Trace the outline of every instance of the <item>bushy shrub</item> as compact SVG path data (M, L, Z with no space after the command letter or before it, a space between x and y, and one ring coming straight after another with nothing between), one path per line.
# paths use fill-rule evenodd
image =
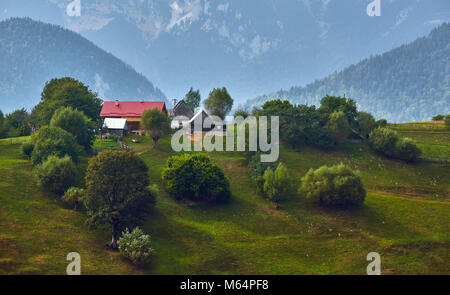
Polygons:
M342 164L330 167L324 166L316 170L310 169L307 173L301 180L301 185L299 193L317 202L322 206L345 207L352 205L358 205L363 203L366 195L360 176L349 168Z
M26 142L22 144L21 150L23 154L29 158L31 158L31 154L32 154L34 148L34 144L31 142Z
M37 175L40 186L41 185L47 190L56 194L62 194L69 188L75 184L77 179L77 171L76 167L69 156L65 156L64 158L59 158L56 156L49 156L47 160L42 164L37 167Z
M431 119L434 121L440 121L444 120L444 115L440 115L440 114L435 116Z
M281 201L289 196L292 192L292 182L288 174L287 169L283 163L280 163L274 172L272 168L268 167L263 176L264 181L264 185L263 187L264 191L264 195L270 200L276 203L278 209Z
M421 153L421 150L413 140L409 138L400 138L396 144L395 150L396 158L406 161L410 162L415 160L420 157Z
M374 118L370 113L364 112L358 112L357 116L357 120L358 130L361 135L367 138L372 131L376 128L376 124L377 124Z
M265 172L268 168L275 170L275 166L274 163L270 162L261 162L261 153L257 152L250 159L248 165L248 171L252 179L255 183L260 193L263 193L264 189L264 180L263 176Z
M91 150L94 138L94 133L93 131L94 127L90 120L85 116L83 112L77 110L70 107L62 107L57 109L52 117L50 124L50 127L58 127L68 132L74 136L78 144L82 146L87 150Z
M373 148L377 151L391 157L395 156L396 152L395 153L396 144L399 139L398 134L394 131L390 129L386 128L378 128L370 133L370 142Z
M40 129L38 133L34 134L32 138L32 141L34 145L34 149L32 153L32 161L34 165L40 164L46 160L49 156L54 155L59 157L63 157L68 154L72 159L72 160L76 162L80 153L82 152L82 148L78 145L75 139L71 134L64 130L58 127L49 127L45 126Z
M70 187L65 193L62 198L62 201L69 205L74 207L74 210L77 210L79 204L82 204L85 194L85 189L81 188L74 187Z
M154 252L151 242L151 237L145 234L140 228L137 227L131 232L127 229L123 232L121 237L118 241L118 245L120 253L135 264L140 265L148 264L151 260L151 256Z
M169 194L178 199L188 199L194 201L219 201L228 199L231 195L228 180L219 166L211 161L206 155L200 154L182 154L184 155L170 157L167 162L167 166L161 175Z
M447 128L450 128L450 114L448 115L447 115L444 117L445 125Z
M387 120L385 119L381 119L377 121L376 120L375 128L383 128L387 127Z
M334 144L338 144L343 142L348 138L350 131L349 123L346 114L342 111L336 111L330 114L330 115L326 126L331 135L333 139Z

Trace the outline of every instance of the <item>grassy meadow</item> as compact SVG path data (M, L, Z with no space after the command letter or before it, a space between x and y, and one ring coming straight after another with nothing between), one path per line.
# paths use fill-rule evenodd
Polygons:
M240 153L208 153L224 170L229 179L233 196L228 203L211 205L181 203L166 194L161 181L161 174L168 157L175 154L170 147L170 138L161 139L158 149L153 149L151 138L142 138L140 143L125 142L148 164L151 184L158 184L160 192L155 208L142 227L151 237L156 251L151 265L144 269L135 267L116 252L108 251L105 246L109 239L109 229L89 230L84 223L84 214L64 208L60 201L37 186L31 163L20 154L20 144L16 143L0 145L0 274L64 274L67 264L65 260L67 253L74 251L81 253L82 273L91 274L365 274L367 265L366 257L369 252L378 252L382 256L382 274L450 274L449 250L450 246L450 164L422 162L410 164L385 158L376 154L363 143L347 143L332 151L323 151L307 147L297 150L281 145L279 160L285 163L293 177L298 180L311 168L342 163L359 170L368 193L364 206L347 211L322 208L299 196L293 196L281 204L281 210L276 210L275 205L260 196L248 175L246 159ZM426 154L446 156L450 145L450 132L444 129L422 128L415 130L393 126L401 135L416 139ZM82 159L80 166L84 168L88 159Z

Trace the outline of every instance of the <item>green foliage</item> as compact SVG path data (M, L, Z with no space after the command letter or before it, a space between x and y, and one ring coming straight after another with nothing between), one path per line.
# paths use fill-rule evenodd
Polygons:
M323 166L315 170L311 168L301 180L301 186L299 190L299 193L317 202L323 206L331 206L344 208L353 205L359 205L363 203L366 195L360 176L349 168L342 164L330 167Z
M31 142L24 142L21 147L22 154L28 157L29 158L31 158L31 155L34 149L34 144Z
M0 109L0 138L4 137L3 136L4 125L5 121L4 123L5 120L3 112Z
M448 128L450 128L450 114L448 115L446 115L444 119L445 123L445 126Z
M0 131L3 130L4 137L14 137L25 136L30 135L31 129L29 126L29 116L26 110L23 107L22 109L16 110L11 113L6 115L6 117L2 120L0 117Z
M224 174L223 170L216 164L212 162L206 155L200 154L182 154L184 155L170 157L167 162L167 168L163 169L162 178L164 183L169 194L178 199L187 199L198 202L201 201L222 201L230 198L231 193L228 179Z
M330 119L332 114L336 112L343 112L350 126L354 125L357 115L357 110L355 101L352 99L347 99L344 97L329 96L327 95L321 99L320 103L320 107L318 110L320 114L322 122L324 124Z
M121 237L118 241L118 245L120 253L126 258L132 262L137 265L145 265L149 263L151 259L152 254L154 253L154 249L152 247L151 239L150 235L145 234L138 226L131 232L127 229L123 232Z
M240 116L244 118L245 120L250 114L248 112L242 109L238 110L234 113L234 118L236 118Z
M358 112L357 115L357 120L358 132L363 136L368 139L370 132L372 132L377 126L377 124L374 118L370 113L364 112Z
M50 123L50 127L58 127L68 132L74 136L78 144L82 146L87 150L91 150L93 142L95 136L93 131L94 127L91 122L81 111L75 110L70 106L68 107L63 107L56 110L52 118Z
M133 226L143 221L143 220L155 202L156 198L152 191L148 188L149 184L148 168L142 159L131 153L123 151L103 151L96 156L91 158L89 162L86 174L86 196L84 200L85 205L88 211L88 223L94 227L100 224L110 224L112 231L112 235L111 248L117 248L117 235L120 229L129 226Z
M200 106L201 99L200 92L199 90L194 91L192 87L191 87L189 91L185 96L184 101L189 107L193 112Z
M79 205L83 203L86 192L85 189L81 188L74 187L70 187L64 194L62 197L62 201L69 205L74 207L74 210L77 210Z
M279 164L274 172L271 167L268 167L263 176L264 182L263 190L266 197L270 200L276 203L278 210L279 208L279 203L284 199L289 196L292 192L292 182L288 174L287 169L283 163L279 163Z
M409 138L400 138L397 142L395 148L395 154L396 158L406 161L410 162L415 160L419 158L421 154L421 150L413 140Z
M152 138L154 142L154 146L156 149L158 145L158 141L160 138L169 134L171 130L170 125L170 118L166 114L161 112L156 108L150 110L146 110L143 114L141 120L141 124L142 128L148 132Z
M233 100L225 87L221 88L214 88L209 94L208 98L204 102L205 107L209 114L220 117L220 118L224 119L227 114L231 111L233 104Z
M387 120L385 119L381 119L377 121L376 120L375 128L383 128L387 127Z
M326 126L330 133L332 137L335 144L338 144L344 142L348 137L350 133L350 131L349 122L347 117L343 111L335 111L330 115Z
M371 144L374 149L379 152L386 155L391 157L395 156L395 150L396 144L399 139L398 134L394 131L390 129L381 127L371 131L369 139Z
M248 170L250 175L252 179L255 183L260 193L264 193L264 174L267 169L270 168L275 171L275 167L274 163L270 162L261 162L261 153L257 151L250 159L248 165Z
M32 141L34 145L34 149L31 155L31 158L34 165L39 164L46 160L48 156L54 155L58 157L64 157L65 155L69 155L75 163L82 151L81 147L77 144L75 138L71 134L64 130L58 127L49 127L45 126L40 129L38 133L33 134Z
M41 95L41 102L36 107L36 119L41 126L48 125L56 110L62 107L71 107L81 112L94 122L101 120L99 116L102 106L102 100L98 98L97 94L90 91L89 88L79 81L69 77L64 77L66 78L54 79L46 83Z
M77 169L69 156L66 156L62 158L55 156L49 156L47 160L42 164L37 167L37 175L39 184L49 191L56 194L62 195L67 189L76 184L77 178Z
M443 115L439 115L441 114L434 116L432 119L432 121L440 121L444 120L445 116Z

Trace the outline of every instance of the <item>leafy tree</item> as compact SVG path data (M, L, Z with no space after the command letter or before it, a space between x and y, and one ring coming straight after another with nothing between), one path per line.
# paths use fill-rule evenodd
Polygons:
M244 118L245 120L250 114L248 112L242 109L238 110L234 113L234 118L236 118L240 116Z
M228 180L219 166L211 161L206 155L200 154L182 154L184 155L170 157L167 162L167 166L162 173L162 178L169 194L178 199L186 199L194 201L222 201L230 198L231 193Z
M346 99L345 97L341 97L329 96L327 95L321 99L319 111L323 125L327 122L331 114L337 111L342 111L345 115L347 119L350 126L354 125L357 115L357 109L355 101L352 99Z
M376 122L374 118L370 113L364 112L358 112L357 116L357 120L358 132L367 139L369 135L376 127Z
M261 162L261 153L257 151L250 159L248 165L248 170L251 177L256 184L257 187L260 193L264 193L264 174L267 169L270 168L274 171L276 167L275 167L274 163L270 162Z
M94 122L101 120L99 116L102 106L102 102L96 93L91 92L88 87L81 82L69 77L64 77L66 78L54 79L46 83L41 95L41 102L36 107L37 113L36 118L41 126L48 125L55 111L60 108L69 106L82 112Z
M65 157L61 158L54 156L49 156L47 160L42 164L37 167L37 175L39 184L49 191L56 194L63 194L67 189L76 184L77 178L77 169L70 157L66 155Z
M327 124L327 129L329 130L335 144L341 143L343 142L348 138L350 131L349 123L347 117L343 111L334 111L329 117Z
M283 163L280 163L274 172L271 167L268 167L263 176L264 182L264 193L267 198L272 201L276 203L276 208L279 209L280 207L280 202L290 194L291 192L292 183L288 173L287 169Z
M200 106L201 99L200 92L199 90L194 91L192 87L191 87L189 91L185 96L184 101L190 108L193 111Z
M40 129L38 133L33 134L32 139L32 143L34 144L34 148L31 157L32 161L34 165L39 164L46 160L49 156L54 155L60 157L64 157L65 155L69 155L75 163L78 159L78 156L82 153L82 149L76 142L75 138L71 134L64 130L58 127L49 127L45 126Z
M88 223L93 227L102 224L107 224L111 226L112 238L110 245L111 248L117 248L117 243L118 233L127 226L133 226L140 222L142 222L154 203L156 197L153 192L148 188L149 184L148 168L142 159L138 156L128 152L122 151L103 151L96 156L91 158L89 162L86 174L86 194L84 202L88 212Z
M16 110L11 113L6 115L5 120L4 126L7 137L26 136L31 134L31 130L28 124L28 118L29 116L26 110L24 108Z
M409 138L402 138L397 141L395 149L395 154L396 158L406 161L410 162L415 160L419 158L421 154L421 150L413 140Z
M363 203L366 195L360 176L358 174L342 164L330 167L323 166L316 170L310 169L301 180L301 186L299 190L299 193L317 202L322 206L345 207L343 208L353 205L359 205Z
M440 114L435 116L431 119L434 121L440 121L444 120L444 115L440 115Z
M29 158L31 158L31 155L34 149L34 144L31 142L27 142L23 143L21 148L22 152L22 154L28 157Z
M214 88L209 94L208 98L204 102L205 107L209 114L220 117L220 118L224 119L227 114L231 111L233 104L233 100L225 87L221 88Z
M79 203L80 204L82 204L86 193L85 189L81 188L74 187L70 187L65 193L62 198L62 201L69 205L73 206L75 211L78 210Z
M144 265L149 263L151 259L151 255L154 253L154 249L152 247L151 239L150 235L145 234L138 226L131 232L127 229L123 232L121 237L118 241L118 245L120 253L125 257L135 264L140 265Z
M386 128L387 126L387 120L385 119L381 119L377 121L376 122L375 129L378 128Z
M4 115L2 111L0 109L0 138L2 138L2 136L4 128Z
M154 147L157 148L158 146L158 140L163 137L169 134L171 129L170 126L170 121L169 117L165 114L160 112L157 108L150 110L146 110L143 114L141 120L141 124L142 128L148 132L152 138L154 142Z
M388 156L395 156L395 152L396 144L399 139L398 134L394 131L390 129L381 127L374 130L370 133L369 139L372 146L375 150Z
M82 146L87 150L91 150L94 138L94 127L91 122L81 111L75 110L70 106L68 107L63 107L56 110L52 118L50 123L50 127L58 127L72 134L75 138L78 144Z
M445 126L448 128L450 128L450 114L448 115L446 115L444 119L445 123Z

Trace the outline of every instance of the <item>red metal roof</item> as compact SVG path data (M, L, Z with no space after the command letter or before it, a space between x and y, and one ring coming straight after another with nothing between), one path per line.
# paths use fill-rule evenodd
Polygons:
M145 101L105 101L102 108L100 115L102 117L141 117L144 111L149 110L156 108L161 112L164 111L166 112L165 102Z

